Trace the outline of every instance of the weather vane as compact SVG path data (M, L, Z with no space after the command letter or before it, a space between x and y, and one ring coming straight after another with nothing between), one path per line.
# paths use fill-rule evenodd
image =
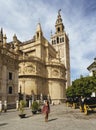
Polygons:
M59 8L58 13L60 15L61 8L60 10Z

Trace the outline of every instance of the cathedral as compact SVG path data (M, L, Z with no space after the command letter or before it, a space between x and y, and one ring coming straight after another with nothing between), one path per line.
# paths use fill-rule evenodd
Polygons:
M11 103L15 102L18 97L18 93L22 93L24 96L24 101L28 95L32 97L33 98L39 99L43 96L43 99L51 99L52 103L57 104L63 102L66 96L65 92L67 87L70 86L70 57L69 50L70 52L69 45L69 40L67 35L65 31L60 12L60 9L58 12L57 19L55 25L55 30L56 28L55 34L51 34L51 42L50 42L44 37L41 25L39 22L37 25L36 30L34 35L32 39L22 42L18 39L16 35L13 36L13 41L9 43L6 42L7 37L6 39L5 34L4 37L2 32L1 31L0 37L1 41L0 42L0 49L1 49L0 53L4 52L2 50L6 48L6 51L10 51L5 54L5 57L1 57L1 53L0 56L0 63L2 63L0 67L0 70L2 75L0 79L0 87L1 91L0 96L0 100L7 100L7 102ZM3 58L5 62L5 58L7 61L6 66L6 68L3 72L2 68L5 67L5 63L2 62ZM10 54L9 58L6 57L7 53L11 53ZM8 100L8 96L11 97L13 96L13 99ZM9 81L7 80L8 76L9 73ZM5 79L2 81L3 77ZM5 81L6 78L6 83Z
M17 53L17 48L13 40L14 48L14 50L13 50L11 45L7 44L6 40L7 38L5 34L3 34L3 30L1 28L0 35L0 100L2 103L3 105L5 101L10 105L11 102L11 105L14 105L15 102L18 98L18 68L19 60L18 62L19 55Z

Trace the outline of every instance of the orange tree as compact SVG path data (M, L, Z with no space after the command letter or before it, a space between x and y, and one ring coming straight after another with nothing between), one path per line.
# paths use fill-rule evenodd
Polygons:
M80 95L85 96L89 96L93 93L91 92L96 92L96 77L92 76L94 77L88 77L90 76L86 77L82 77L79 79L77 79L73 81L71 86L67 88L69 89L66 90L66 95L67 97L72 96L82 96Z

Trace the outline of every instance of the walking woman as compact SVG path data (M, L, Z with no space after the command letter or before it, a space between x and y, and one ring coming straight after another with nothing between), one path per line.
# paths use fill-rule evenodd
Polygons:
M49 101L45 101L45 103L43 107L42 112L43 113L45 114L45 122L48 122L48 117L50 112L50 108Z

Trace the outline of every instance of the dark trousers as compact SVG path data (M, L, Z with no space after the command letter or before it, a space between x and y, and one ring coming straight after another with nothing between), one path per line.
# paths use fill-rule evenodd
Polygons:
M84 103L83 102L81 103L82 111L84 111Z

